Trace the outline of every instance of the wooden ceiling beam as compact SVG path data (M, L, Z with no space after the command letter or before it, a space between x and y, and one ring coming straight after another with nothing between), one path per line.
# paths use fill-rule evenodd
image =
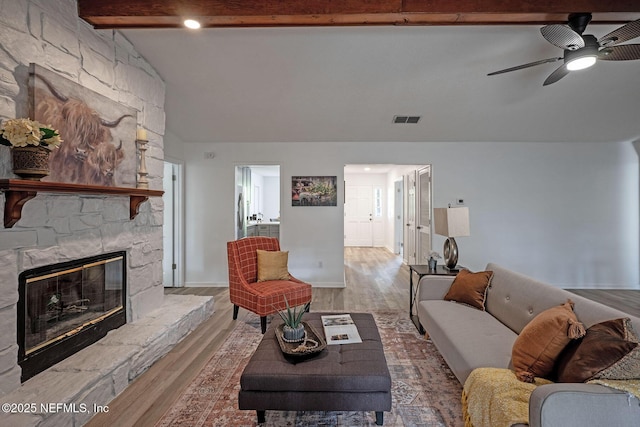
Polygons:
M592 12L593 18L592 23L620 24L640 18L640 2L636 0L541 0L532 1L512 0L152 0L78 0L78 15L97 28L159 28L182 27L185 18L197 18L204 27L320 26L346 25L500 25L543 24L566 22L569 12Z

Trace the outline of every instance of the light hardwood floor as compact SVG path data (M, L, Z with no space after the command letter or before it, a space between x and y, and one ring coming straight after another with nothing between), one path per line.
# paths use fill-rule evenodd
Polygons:
M91 427L102 426L153 426L185 387L189 384L227 337L236 322L242 322L254 314L241 309L237 321L232 321L232 309L227 288L167 288L164 293L207 295L214 296L214 313L211 317L131 384L128 388L109 404L109 413L96 415L87 425ZM408 312L409 302L409 271L400 258L381 248L345 248L345 274L347 286L343 288L313 288L312 311L330 310L363 311L382 309L399 309ZM616 290L575 290L576 293L633 314L640 317L640 291Z

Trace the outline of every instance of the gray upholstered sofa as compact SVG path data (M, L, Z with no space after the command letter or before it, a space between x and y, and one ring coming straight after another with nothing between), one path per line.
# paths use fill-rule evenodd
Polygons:
M620 317L630 317L635 330L640 332L640 319L558 288L537 281L494 264L488 264L486 269L495 272L486 299L486 311L443 300L454 278L447 276L424 276L419 282L417 309L420 322L462 385L473 369L481 367L511 368L511 350L517 335L529 321L542 311L565 302L569 298L575 302L574 310L578 318L587 328L596 323ZM532 393L529 404L529 425L533 427L568 426L640 426L640 400L627 394L597 384L573 383L556 383L537 387Z

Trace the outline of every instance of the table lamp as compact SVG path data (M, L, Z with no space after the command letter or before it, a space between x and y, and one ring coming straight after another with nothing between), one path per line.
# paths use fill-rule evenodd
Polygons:
M446 236L447 240L445 241L443 253L445 262L445 267L452 272L460 270L456 267L458 259L458 248L454 237L470 236L469 221L469 211L467 207L459 207L453 208L449 207L447 208L434 208L434 233L439 235Z

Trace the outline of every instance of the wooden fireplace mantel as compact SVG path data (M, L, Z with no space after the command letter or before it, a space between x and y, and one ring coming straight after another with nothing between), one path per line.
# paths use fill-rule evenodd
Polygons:
M14 179L0 179L0 191L5 192L4 223L4 228L11 228L21 217L22 209L25 203L36 196L38 192L55 193L69 193L76 194L129 196L130 200L130 219L134 219L138 213L140 204L146 201L150 197L157 197L162 196L164 192L160 190L155 190L121 187L113 187L52 182L48 182Z

